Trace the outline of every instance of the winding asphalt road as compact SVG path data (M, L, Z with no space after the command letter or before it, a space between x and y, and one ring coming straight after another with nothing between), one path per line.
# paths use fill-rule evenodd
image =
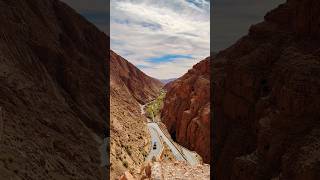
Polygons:
M158 157L160 154L163 147L163 145L160 138L162 138L163 142L165 142L171 150L176 159L177 160L182 161L186 161L191 165L195 165L199 163L198 159L194 153L190 151L185 148L182 148L182 153L181 153L173 142L165 135L156 122L152 122L149 118L148 120L148 128L151 136L152 142L152 146L149 154L146 159L151 161L152 157ZM141 105L141 114L143 115L145 114L144 109L145 105ZM153 149L153 144L156 143L156 149Z
M148 122L148 127L152 127L151 128L156 131L158 136L162 137L163 141L168 145L176 159L177 160L182 161L186 161L182 154L180 152L176 147L165 135L159 127L157 123L153 122L149 123Z
M162 143L159 136L158 135L157 131L151 126L150 127L150 123L148 123L148 127L151 137L152 140L151 149L149 153L149 154L146 159L149 160L150 160L154 157L157 158L160 154L163 147ZM155 142L156 144L156 149L153 149L153 146Z

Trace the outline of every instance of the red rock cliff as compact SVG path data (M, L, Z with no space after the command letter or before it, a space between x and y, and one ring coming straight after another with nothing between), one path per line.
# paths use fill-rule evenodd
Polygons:
M265 17L265 21L251 27L249 34L241 39L234 45L224 51L220 52L213 61L214 107L214 147L216 163L215 175L217 179L253 180L258 179L320 179L320 173L320 120L320 27L320 0L288 0L287 2L269 13Z
M1 109L0 126L0 165L0 179L103 179L103 173L101 167L101 157L100 150L106 118L107 100L106 94L107 90L107 78L106 66L108 50L108 37L65 4L57 0L0 0L0 20L1 24L0 33L0 105Z
M197 64L184 75L167 86L168 90L164 102L164 107L161 114L162 121L165 123L172 137L181 145L195 151L202 156L204 162L209 163L210 161L210 58L208 58Z

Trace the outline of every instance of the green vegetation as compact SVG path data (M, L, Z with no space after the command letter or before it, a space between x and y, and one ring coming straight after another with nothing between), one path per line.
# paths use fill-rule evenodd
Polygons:
M163 103L166 93L164 90L160 90L160 95L153 101L149 103L146 107L146 113L147 117L151 119L155 118L160 114L161 110L163 107Z

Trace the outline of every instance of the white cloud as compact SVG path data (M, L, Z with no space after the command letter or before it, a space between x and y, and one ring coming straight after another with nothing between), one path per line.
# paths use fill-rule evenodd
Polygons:
M194 0L195 4L182 0L163 0L159 1L153 0L111 0L111 23L110 31L111 33L111 48L125 58L137 66L144 66L139 68L149 75L161 79L163 79L181 76L196 63L210 55L210 25L209 2L202 0ZM168 54L175 54L184 55L191 54L195 59L175 59L174 61L159 63L153 63L145 59L155 57L159 57Z

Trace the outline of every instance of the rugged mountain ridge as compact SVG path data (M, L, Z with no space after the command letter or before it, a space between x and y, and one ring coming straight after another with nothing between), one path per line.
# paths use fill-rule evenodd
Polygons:
M214 67L213 71L214 77L212 81L213 85L214 105L214 147L216 163L215 175L217 179L260 179L319 179L320 158L319 154L320 144L320 53L320 11L320 2L316 0L289 0L285 3L269 13L265 16L265 21L251 27L248 35L242 38L234 45L218 54L212 62Z
M146 156L149 152L151 146L150 141L151 141L148 129L147 130L146 118L141 113L141 109L139 105L147 102L155 98L158 94L162 86L161 82L146 75L129 62L112 51L110 53L111 60L110 61L110 107L111 125L110 129L111 135L111 147L110 151L111 159L111 179L118 178L126 171L131 170L134 174L138 173L137 171L143 163Z
M0 31L0 102L2 118L0 116L0 179L102 179L103 175L101 163L101 146L106 119L107 99L106 95L107 89L107 70L106 66L108 59L108 37L102 32L65 4L57 0L18 0L12 1L0 0L0 20L2 24Z
M164 101L164 105L161 114L161 118L174 140L183 146L191 150L195 151L202 156L204 163L210 163L210 59L209 57L197 64L184 75L178 79L166 85L167 93Z
M154 99L159 92L159 88L163 86L161 81L148 76L132 64L125 59L115 53L112 50L110 53L111 60L110 65L110 86L113 88L117 88L116 84L121 85L126 87L128 91L140 104L144 104L153 99Z

